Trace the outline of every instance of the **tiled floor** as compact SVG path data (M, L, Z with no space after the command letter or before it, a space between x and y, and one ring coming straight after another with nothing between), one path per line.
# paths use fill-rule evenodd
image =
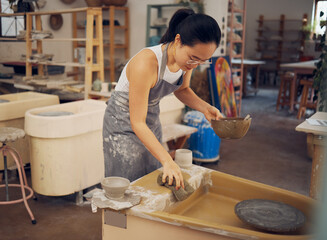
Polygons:
M311 161L306 154L306 135L295 131L295 127L304 120L295 119L295 114L289 114L286 108L276 113L275 104L278 93L276 89L261 89L256 96L250 95L243 100L243 106L242 115L250 114L252 118L252 125L247 135L242 140L222 140L220 151L221 159L218 164L214 163L205 164L202 166L245 178L297 192L308 196L311 166ZM101 240L101 213L91 213L90 205L76 206L74 195L64 197L53 197L39 196L37 201L31 199L28 201L37 221L37 225L32 225L23 203L12 205L0 206L0 239L7 240L56 240L60 239ZM0 191L0 199L3 199L4 194L3 187Z

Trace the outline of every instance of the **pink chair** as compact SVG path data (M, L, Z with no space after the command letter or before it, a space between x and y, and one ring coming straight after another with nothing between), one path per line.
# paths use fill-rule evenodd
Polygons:
M25 136L25 132L21 129L9 127L2 127L0 130L0 141L2 144L0 151L3 155L4 161L4 170L5 184L0 185L0 187L5 187L6 197L6 201L0 201L0 205L14 204L24 202L26 208L32 220L32 224L36 224L36 221L30 208L27 201L30 198L34 196L33 190L29 187L27 183L26 176L22 160L18 152L13 148L5 144L8 142L13 142ZM9 153L14 160L18 171L20 184L8 184L7 163L7 157ZM9 187L17 187L21 188L22 198L15 200L9 200ZM29 191L28 197L26 196L25 189Z

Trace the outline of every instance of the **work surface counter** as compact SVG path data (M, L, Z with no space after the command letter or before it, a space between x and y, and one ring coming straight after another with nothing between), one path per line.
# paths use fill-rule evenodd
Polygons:
M170 190L157 184L157 177L161 169L155 171L133 182L129 189L142 197L141 203L125 211L113 211L109 209L103 209L103 239L201 239L289 239L308 239L311 237L308 233L311 228L311 212L314 200L310 198L296 193L233 176L194 165L191 168L182 170L185 178L196 191L187 199L181 202L177 202ZM238 218L234 212L235 205L239 202L248 199L266 199L280 201L293 206L302 211L305 215L307 219L305 226L295 232L288 234L274 234L256 229L244 223Z

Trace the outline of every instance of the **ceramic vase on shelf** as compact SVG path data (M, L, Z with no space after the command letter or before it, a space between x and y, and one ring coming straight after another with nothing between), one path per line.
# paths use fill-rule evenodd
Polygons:
M85 0L86 3L88 7L101 7L103 4L102 0Z
M92 90L95 91L101 91L102 87L102 81L100 79L96 79L92 84Z
M127 0L102 0L103 4L104 4L108 6L112 5L115 6L124 6L127 2Z

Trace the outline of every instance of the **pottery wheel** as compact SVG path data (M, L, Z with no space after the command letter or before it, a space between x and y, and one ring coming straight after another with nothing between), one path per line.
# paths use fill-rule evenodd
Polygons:
M112 199L108 197L105 195L104 191L103 191L93 194L92 201L92 203L96 206L100 208L108 208L113 209L118 211L119 210L127 209L139 204L141 200L141 196L132 192L127 190L125 193L123 198L119 199Z
M235 205L235 212L238 217L243 221L259 229L275 232L287 232L294 231L304 225L305 221L305 217L303 213L299 210L294 207L284 203L276 201L259 199L251 199L249 200L242 201Z

